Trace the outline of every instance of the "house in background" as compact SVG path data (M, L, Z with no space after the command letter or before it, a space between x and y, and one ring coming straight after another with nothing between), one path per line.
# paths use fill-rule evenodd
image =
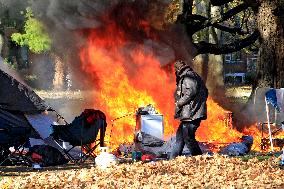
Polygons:
M224 80L226 84L244 84L246 81L247 77L256 71L257 53L258 52L251 53L249 54L242 51L238 51L230 54L227 54L223 56L224 60Z

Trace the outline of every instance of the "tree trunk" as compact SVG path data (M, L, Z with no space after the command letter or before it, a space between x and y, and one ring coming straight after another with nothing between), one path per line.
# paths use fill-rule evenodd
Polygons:
M257 17L257 25L260 32L260 38L261 46L259 52L259 56L257 66L257 75L256 82L254 88L261 87L270 87L279 88L284 87L284 43L283 26L281 18L284 18L275 14L277 9L284 10L284 5L283 0L262 0L261 5L258 10ZM279 14L284 14L281 10Z
M246 107L240 111L246 114L251 115L246 112L253 112L256 110L251 110L254 97L254 93L257 88L265 87L278 88L284 88L284 41L283 30L282 17L276 14L275 10L279 9L279 8L283 10L284 6L284 0L260 0L260 6L257 11L256 16L257 22L257 26L260 33L260 46L258 60L256 68L257 76L255 82L253 86L253 90L250 97ZM247 120L256 121L258 121L251 118L255 117L254 116ZM283 16L283 11L281 13ZM244 121L247 119L242 119Z
M277 17L277 34L279 41L277 39L276 49L276 64L278 65L277 68L277 78L276 87L279 88L283 88L284 86L284 0L278 0L278 8L279 12L276 14L279 14ZM277 13L273 13L275 14Z
M223 62L222 55L219 55L209 54L208 61L209 70L207 78L207 84L209 91L214 96L220 92L223 93L224 91L223 72ZM221 30L218 30L214 28L210 27L209 30L209 42L215 44L219 44L221 41ZM210 17L220 17L221 11L221 7L214 6L208 5L211 7L210 12Z
M194 60L193 67L194 65L194 70L198 72L202 77L204 81L205 82L211 96L219 96L218 93L224 94L223 69L223 64L222 55L206 54L202 54L195 57ZM208 3L202 2L204 3L200 5L198 4L196 5L198 14L204 15L209 18L214 17L217 15L220 15L221 11L220 7L213 6L213 7ZM203 38L199 36L203 40L211 43L216 44L220 43L221 37L221 31L210 27L205 29L204 28L203 34L205 37ZM203 11L206 10L206 12Z
M54 75L53 84L54 90L63 90L64 88L64 64L59 56L58 56L54 54L52 54L52 55L54 62Z
M207 83L207 80L209 69L208 65L209 61L209 55L207 54L202 54L195 57L194 56L193 66L194 70L199 73L205 83ZM202 2L193 1L195 2L196 12L197 14L204 15L207 17L210 17L211 8L208 2L200 1ZM209 42L209 28L205 28L204 31L200 32L197 34L199 39L201 39L207 42Z

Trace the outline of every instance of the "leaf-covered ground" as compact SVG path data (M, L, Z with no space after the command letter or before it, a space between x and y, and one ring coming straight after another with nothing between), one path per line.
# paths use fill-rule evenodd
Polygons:
M256 188L284 188L284 171L278 166L279 158L275 157L265 158L261 159L257 158L252 158L245 161L241 158L230 158L217 155L211 156L204 155L195 157L179 157L174 160L168 161L162 161L146 163L139 162L131 164L121 164L105 169L101 169L94 166L86 168L79 168L67 170L60 170L32 172L19 173L17 176L2 176L0 182L1 188L92 188L166 188Z

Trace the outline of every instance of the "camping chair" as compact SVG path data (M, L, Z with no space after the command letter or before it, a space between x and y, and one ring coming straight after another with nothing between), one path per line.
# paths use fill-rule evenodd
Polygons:
M99 110L87 109L83 113L74 119L72 123L63 125L52 125L53 131L51 135L55 141L60 147L63 153L73 162L83 162L90 157L95 158L96 156L94 152L99 145L102 146L104 145L104 139L106 127L107 126L105 114ZM80 147L81 151L77 158L72 155L71 151L77 147ZM97 136L100 130L100 138L101 139L97 140ZM65 144L67 142L71 145L68 147L66 147Z
M284 89L262 88L257 88L255 92L254 100L254 104L257 123L261 131L262 136L261 143L261 149L264 150L268 149L270 144L271 151L274 152L274 147L283 147L284 143L280 141L284 139L275 139L276 135L282 131L283 131L282 124L284 117L284 105L283 101L284 97ZM268 132L268 137L264 135Z

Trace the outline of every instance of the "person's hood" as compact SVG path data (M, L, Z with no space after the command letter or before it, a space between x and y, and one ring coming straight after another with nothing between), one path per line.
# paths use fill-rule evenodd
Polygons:
M190 66L186 66L184 67L178 72L178 76L181 77L185 76L187 73L188 72L193 71L193 70Z

